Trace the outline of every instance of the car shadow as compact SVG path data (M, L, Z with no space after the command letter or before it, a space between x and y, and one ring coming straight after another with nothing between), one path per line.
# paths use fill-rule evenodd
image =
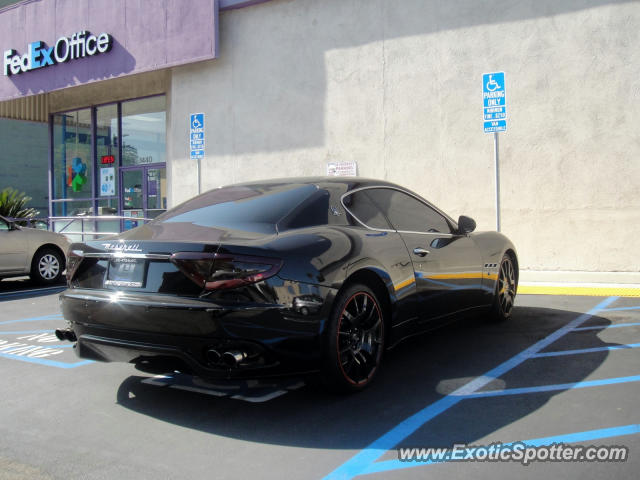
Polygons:
M376 381L366 390L357 394L341 396L329 393L312 384L264 403L249 403L227 398L218 398L195 392L156 386L141 382L149 377L135 375L126 379L117 390L117 401L121 406L156 419L211 434L255 442L302 447L338 449L359 449L365 447L404 420L473 379L489 371L578 317L582 313L536 307L515 307L513 319L503 324L487 324L476 318L464 319L439 330L407 340L387 354ZM444 445L473 441L486 436L540 408L563 390L526 394L526 402L512 396L465 400L431 421L411 438L411 445ZM484 387L485 390L578 382L589 376L608 356L607 350L595 353L530 360ZM608 346L597 336L601 329L569 333L571 345L551 344L546 350L576 349ZM592 316L587 324L606 327L611 322L603 317Z

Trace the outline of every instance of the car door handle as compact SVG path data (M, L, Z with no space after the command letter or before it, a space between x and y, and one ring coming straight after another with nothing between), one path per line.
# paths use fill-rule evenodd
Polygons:
M430 252L424 248L416 247L415 249L414 247L413 253L418 256L423 257L429 254Z

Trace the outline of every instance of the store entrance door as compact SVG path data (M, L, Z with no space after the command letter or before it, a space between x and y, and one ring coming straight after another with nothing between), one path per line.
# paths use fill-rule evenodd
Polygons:
M166 210L166 167L162 166L150 165L121 168L119 180L122 194L120 199L122 216L126 217L123 221L122 230L128 230L141 225L145 221L136 219L154 218Z

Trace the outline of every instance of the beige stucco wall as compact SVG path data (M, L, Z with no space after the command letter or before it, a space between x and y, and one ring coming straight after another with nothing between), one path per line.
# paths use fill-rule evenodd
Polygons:
M502 229L517 245L523 269L607 272L640 272L640 5L636 2L589 0L570 2L515 2L464 0L276 0L257 6L220 14L221 50L218 60L172 69L168 129L172 205L197 193L196 164L188 158L188 114L206 112L206 158L202 163L203 189L239 181L284 176L324 174L327 161L356 160L359 175L391 180L417 191L452 215L467 214L477 219L479 229L495 229L493 137L482 132L481 75L486 72L506 71L509 130L500 136Z

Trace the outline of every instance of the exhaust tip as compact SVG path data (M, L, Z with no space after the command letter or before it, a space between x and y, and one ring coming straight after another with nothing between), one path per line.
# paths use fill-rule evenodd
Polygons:
M59 340L64 341L68 341L73 342L77 341L77 338L74 331L70 329L56 329L55 331L55 335Z
M222 362L229 367L233 367L236 366L245 359L247 358L247 354L243 351L239 351L233 350L235 351L231 351L225 352L222 356Z
M213 348L206 349L205 356L209 364L215 364L219 363L222 357L222 355L217 350Z

